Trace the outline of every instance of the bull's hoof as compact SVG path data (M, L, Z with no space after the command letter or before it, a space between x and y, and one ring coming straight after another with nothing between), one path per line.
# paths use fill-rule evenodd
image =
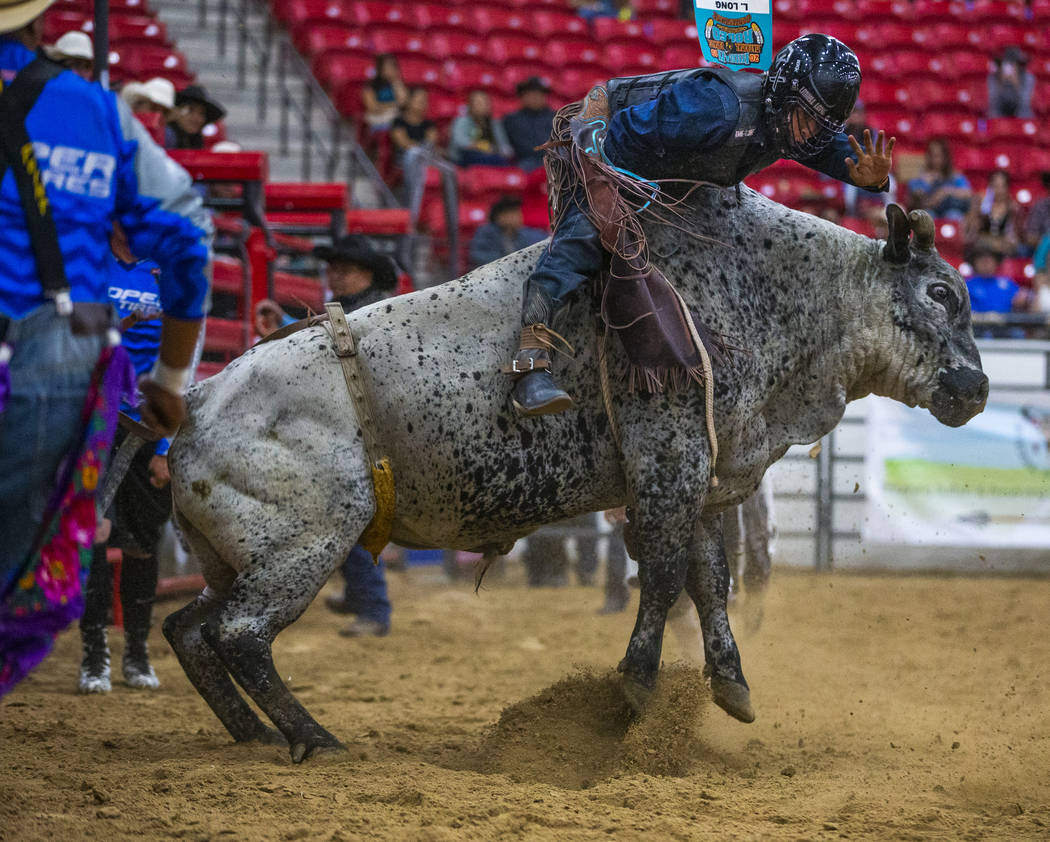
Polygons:
M640 715L643 711L652 693L652 689L648 687L642 682L629 674L625 674L622 683L625 698L634 713Z
M714 702L731 716L744 723L754 722L755 716L750 700L749 689L744 685L734 681L716 676L712 676L711 681L711 691Z
M342 756L348 752L347 748L334 737L327 734L323 737L313 737L296 742L290 746L291 760L296 764L302 763L306 758L318 759L335 755Z

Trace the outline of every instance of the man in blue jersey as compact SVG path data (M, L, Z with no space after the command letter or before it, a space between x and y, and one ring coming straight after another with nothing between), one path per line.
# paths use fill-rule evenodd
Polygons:
M754 74L718 68L700 68L609 80L608 86L593 88L584 103L566 107L556 122L549 161L570 170L560 184L551 185L557 204L554 236L525 287L520 347L506 370L515 380L512 396L517 411L527 416L557 413L572 406L572 398L556 385L551 373L550 349L555 346L551 322L569 294L600 273L607 253L624 260L631 275L663 278L645 259L644 235L636 218L638 205L660 204L659 180L680 180L728 187L782 158L791 158L811 168L875 193L888 189L893 139L887 143L881 131L875 141L866 132L863 146L842 131L859 92L861 76L857 55L835 38L814 34L794 40L777 53L768 74ZM610 295L616 295L620 279L611 282Z
M3 617L8 598L28 580L24 574L56 514L50 499L59 488L59 467L76 457L83 442L82 414L100 376L95 365L109 359L107 344L113 321L107 294L110 232L114 219L121 224L134 255L154 260L161 270L160 295L164 313L157 364L141 382L143 422L163 433L174 432L185 416L183 393L208 294L211 224L184 170L168 158L113 94L36 54L42 31L40 17L52 0L0 0L0 256L0 387L7 399L0 415L0 651L0 659L21 657L10 642L22 626ZM23 657L17 670L0 662L0 694L30 668L34 657Z
M134 689L156 689L160 684L149 660L147 642L158 576L157 551L163 528L172 510L167 457L170 440L165 438L141 446L135 455L105 517L110 527L109 535L97 535L89 577L85 590L85 608L79 624L83 651L78 687L81 693L105 693L111 690L109 651L106 630L113 597L112 574L106 553L108 547L119 547L123 556L119 586L125 642L122 669L125 682ZM122 328L122 340L137 375L149 374L157 360L161 332L160 294L157 279L160 271L152 261L136 261L127 251L122 232L117 228L114 234L114 260L108 293ZM142 420L137 406L124 402L120 410L134 420ZM126 435L123 429L117 431L113 450L119 448Z

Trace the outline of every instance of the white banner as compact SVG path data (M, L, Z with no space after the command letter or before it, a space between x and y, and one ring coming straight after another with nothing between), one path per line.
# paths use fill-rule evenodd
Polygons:
M1044 392L993 394L984 412L959 429L944 427L925 410L912 409L887 399L871 398L868 419L865 489L868 501L863 530L864 541L887 544L1033 548L1050 547L1050 397Z

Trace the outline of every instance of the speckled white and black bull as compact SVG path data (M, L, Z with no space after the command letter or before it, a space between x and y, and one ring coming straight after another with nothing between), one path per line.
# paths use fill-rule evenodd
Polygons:
M685 588L697 608L714 701L737 719L751 722L754 714L726 611L728 579L720 513L753 493L767 468L793 444L814 442L840 422L847 402L873 392L928 409L947 426L961 425L983 408L988 386L972 336L968 295L963 279L935 251L930 217L889 208L890 237L886 244L771 202L753 191L703 189L694 194L686 213L688 227L718 241L701 240L655 223L647 226L653 255L707 325L741 348L715 369L714 416L720 444L715 467L705 430L705 390L697 387L656 395L614 387L611 406L621 433L618 446L603 404L597 357L595 303L585 294L572 301L557 326L576 350L572 358L558 357L558 380L575 397L575 408L559 415L524 418L511 407L509 378L498 372L517 346L523 284L544 245L526 249L443 285L350 313L382 446L392 459L397 490L392 540L405 546L473 549L504 547L542 525L579 514L630 505L630 552L639 561L641 593L637 620L620 667L628 700L640 707L657 677L667 610ZM373 516L375 501L361 431L329 334L321 325L252 349L188 394L189 418L170 451L172 483L178 525L202 566L208 589L165 621L164 630L187 674L236 741L287 741L294 761L341 744L302 708L274 669L270 643L305 610ZM628 363L618 340L609 341L610 372L624 371ZM237 690L239 684L281 732L265 727Z

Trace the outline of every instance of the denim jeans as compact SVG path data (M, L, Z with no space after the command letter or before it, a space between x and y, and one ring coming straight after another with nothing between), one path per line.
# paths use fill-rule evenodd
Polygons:
M92 373L103 348L105 338L97 336L73 336L69 318L57 315L53 304L47 303L24 318L10 322L5 341L14 348L10 365L11 391L6 408L0 416L0 586L5 591L25 560L41 522L62 461L75 442Z
M391 605L388 598L384 563L374 564L371 555L359 545L355 544L342 566L342 572L345 579L344 599L350 612L363 618L389 625L391 614Z
M529 285L537 284L547 292L557 305L568 295L590 278L596 276L602 268L604 255L598 231L579 207L578 202L587 202L580 188L569 203L548 247L540 257L533 272L527 282L526 299Z

